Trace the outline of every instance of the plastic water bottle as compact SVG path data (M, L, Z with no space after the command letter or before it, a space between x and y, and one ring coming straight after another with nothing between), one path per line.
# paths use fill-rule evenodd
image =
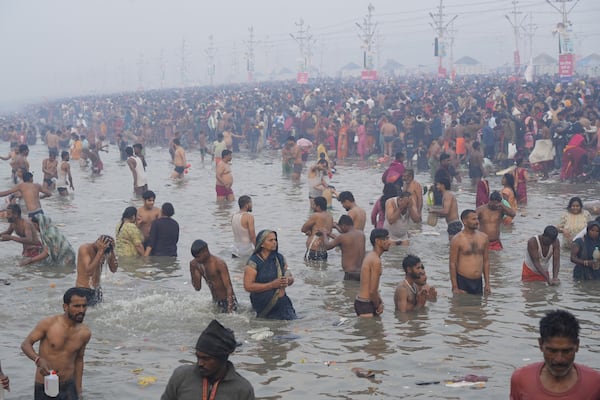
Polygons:
M44 376L44 391L47 396L53 397L57 397L59 393L59 377L53 369L48 376Z
M591 267L595 270L598 270L600 267L600 249L596 246L592 254L593 262L593 266Z

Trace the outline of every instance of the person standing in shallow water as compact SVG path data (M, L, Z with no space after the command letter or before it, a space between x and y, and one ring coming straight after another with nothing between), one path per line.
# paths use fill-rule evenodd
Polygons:
M88 326L83 323L87 308L86 294L82 288L71 288L64 293L63 300L63 306L64 314L46 318L40 321L22 343L21 348L24 354L36 364L34 400L46 400L55 399L62 400L81 399L85 349L91 337L91 332ZM58 397L50 397L44 394L44 377L50 374L51 370L57 371L60 384ZM36 353L33 345L39 341L39 349Z
M172 217L174 214L174 208L172 204L166 201L161 208L161 217L153 221L150 230L149 238L145 250L145 256L160 256L177 257L177 245L179 237L179 225Z
M202 277L210 288L213 300L221 312L231 313L237 309L237 300L233 290L227 265L224 260L210 253L207 242L201 240L195 240L191 247L191 253L194 258L189 264L193 287L197 291L201 290Z
M290 320L297 318L293 305L286 293L286 288L294 284L294 279L288 267L285 257L278 252L278 242L276 232L269 230L261 230L257 236L256 247L245 268L244 275L244 288L250 295L252 306L259 318Z

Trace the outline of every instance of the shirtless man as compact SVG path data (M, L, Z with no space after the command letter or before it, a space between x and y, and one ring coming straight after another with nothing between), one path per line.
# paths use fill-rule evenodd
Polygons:
M0 198L19 191L28 211L28 216L31 217L38 214L44 214L41 206L40 199L51 196L53 194L41 185L37 183L33 183L33 174L27 172L23 174L23 181L12 188L5 191L0 192ZM41 192L43 196L39 196Z
M384 305L381 297L379 293L379 285L382 269L381 257L384 252L388 251L391 244L387 230L376 228L371 231L370 237L370 241L374 249L366 255L364 259L361 267L359 292L355 300L354 305L355 311L359 317L371 317L381 315L384 309Z
M58 167L57 152L51 151L49 153L49 157L43 160L42 165L42 171L44 175L43 180L43 187L52 192L55 188L55 182L58 178Z
M19 205L15 204L9 204L6 211L7 215L6 217L9 225L6 231L0 233L0 241L14 241L22 244L23 249L21 254L25 257L35 257L42 253L43 247L40 241L38 233L33 224L29 219L25 219L21 217L21 209ZM15 231L16 235L12 234Z
M411 193L412 203L417 211L419 216L422 218L423 200L423 189L421 184L414 179L414 169L405 169L403 176L404 187L403 191Z
M340 234L336 236L330 233L329 235L324 234L325 242L325 249L330 250L338 246L341 248L341 258L342 268L344 272L344 280L350 280L359 281L361 268L365 253L365 236L362 230L355 229L352 218L348 215L341 215L337 224ZM327 240L330 236L334 240Z
M461 214L461 218L464 224L464 230L458 233L452 240L450 245L449 269L452 288L453 293L485 294L487 295L491 293L489 278L490 272L488 242L488 238L486 234L478 230L479 224L477 214L474 210L466 209ZM482 285L482 277L483 275L484 285Z
M281 151L282 157L282 170L283 174L287 175L291 175L293 171L295 156L292 151L296 143L294 137L290 136L287 140Z
M61 161L60 166L58 172L57 190L61 196L67 196L69 187L74 191L73 182L69 161L70 156L68 151L61 151Z
M231 222L234 238L234 243L232 247L232 258L250 255L254 249L256 242L256 234L255 230L254 217L252 214L253 206L252 199L246 195L242 195L238 200L239 212L232 216Z
M447 229L449 240L450 242L454 236L461 231L462 225L458 217L458 210L457 201L454 193L450 191L450 181L446 178L442 177L438 177L435 184L437 189L442 195L442 208L430 208L429 212L445 218L447 223Z
M502 195L497 191L492 192L488 203L477 208L476 211L480 225L479 230L487 234L489 242L489 250L502 250L503 248L500 238L500 227L505 216L515 217L516 213L512 208L505 206L502 202Z
M146 247L148 239L149 239L151 226L153 221L161 217L161 209L155 206L155 192L148 190L141 195L144 201L143 206L139 207L137 211L137 225L144 237L144 247Z
M300 179L304 164L304 162L302 159L302 151L299 146L296 142L294 137L291 136L287 138L286 146L291 146L290 150L289 148L290 156L293 160L292 173L292 180L297 183Z
M393 153L393 144L394 140L398 137L398 131L396 126L388 121L388 119L384 117L383 123L380 129L380 132L383 137L384 143L384 156L392 157Z
M82 323L84 319L87 307L85 293L79 288L69 288L63 296L63 306L64 314L52 316L41 320L25 339L21 345L21 349L25 355L35 363L36 367L34 393L34 399L49 399L44 393L44 376L49 375L51 371L56 371L59 377L59 399L82 399L82 383L85 348L91 337L91 332L88 326ZM36 353L33 345L39 341L39 349Z
M18 148L16 155L14 159L11 163L13 170L15 174L14 179L15 184L23 180L24 174L29 172L29 168L30 166L27 157L29 154L29 147L25 144L20 144Z
M484 169L483 160L484 156L479 142L476 141L472 143L470 150L468 158L469 172L469 176L471 179L472 186L476 186L484 175Z
M184 148L181 145L179 138L174 138L172 141L173 150L174 154L173 158L174 170L171 176L172 179L183 179L184 175L185 168L187 167L187 162Z
M134 154L134 149L128 145L125 150L128 157L127 159L127 163L132 174L133 178L133 187L135 196L139 198L142 194L148 190L146 174L143 164L142 160Z
M230 313L237 309L237 301L232 286L228 269L226 264L223 259L211 254L205 241L201 240L195 240L191 247L191 253L194 258L190 263L190 272L193 286L196 291L201 291L201 286L202 278L204 278L211 291L213 301L217 306L221 312Z
M216 183L215 188L217 197L217 201L234 201L235 197L233 191L232 192L233 176L231 170L232 150L223 150L221 155L222 161L216 166Z
M114 250L114 239L106 235L101 235L95 242L81 244L78 250L76 287L81 288L87 299L87 306L93 306L103 301L103 297L100 282L103 264L107 261L111 272L116 273L118 266L118 262Z
M309 218L303 225L301 230L307 237L306 243L307 251L305 257L305 259L313 261L323 261L327 260L327 252L325 248L325 240L323 236L330 234L334 225L333 219L330 213L327 212L327 207L326 198L319 196L314 199L313 212Z
M402 262L402 266L405 272L405 279L397 286L394 297L395 310L401 312L415 311L423 308L427 300L428 291L424 288L419 288L417 283L422 275L424 275L424 266L421 261L420 258L413 255L407 255Z
M52 129L49 129L46 135L46 144L48 148L49 154L55 153L55 157L58 156L59 146L59 137L56 133L55 129L51 128Z
M352 218L354 225L356 229L363 231L365 226L367 217L365 210L358 206L355 202L354 195L348 191L344 191L339 193L337 197L343 207L348 213L348 215Z

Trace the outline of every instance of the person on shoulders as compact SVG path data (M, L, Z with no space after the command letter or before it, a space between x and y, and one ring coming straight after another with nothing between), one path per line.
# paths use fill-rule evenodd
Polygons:
M534 363L520 368L513 372L510 382L510 400L543 399L547 398L568 400L575 399L600 399L600 373L586 366L574 362L576 354L579 350L580 338L579 340L580 324L574 315L567 311L561 310L555 310L547 313L540 321L539 325L540 335L538 342L539 348L543 355L543 362Z

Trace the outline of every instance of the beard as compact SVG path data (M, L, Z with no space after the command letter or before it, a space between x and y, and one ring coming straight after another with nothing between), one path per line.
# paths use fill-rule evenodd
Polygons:
M74 313L76 314L67 313L69 319L77 323L82 323L84 319L85 315L85 313Z

